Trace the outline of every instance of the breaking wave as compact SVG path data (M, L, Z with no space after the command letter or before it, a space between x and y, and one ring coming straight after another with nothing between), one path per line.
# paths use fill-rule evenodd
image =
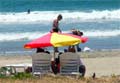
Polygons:
M0 41L17 41L28 40L32 40L38 38L47 33L48 32L39 33L41 32L26 32L24 33L0 33ZM110 30L108 31L82 31L84 32L84 36L91 37L97 37L95 38L99 37L104 38L105 37L109 37L120 36L120 30ZM68 33L68 31L64 31L64 33Z
M28 15L27 12L13 13L14 12L8 13L0 13L0 23L15 23L13 22L22 23L34 23L32 22L46 23L46 21L50 21L57 17L57 15L61 13L62 14L64 18L63 21L67 21L65 20L70 21L68 20L73 21L86 21L90 20L88 21L101 20L120 20L120 9L116 10L110 10L112 11L108 10L100 11L94 10L90 12L74 11L64 11L66 10L62 11L31 11L30 15L29 13ZM70 20L71 19L73 20Z

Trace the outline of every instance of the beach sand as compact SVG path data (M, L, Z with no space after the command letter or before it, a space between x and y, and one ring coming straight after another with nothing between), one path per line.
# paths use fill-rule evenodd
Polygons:
M30 63L31 64L32 63L32 59L31 56L24 55L26 56L22 55L23 56L19 55L15 55L9 56L2 56L4 55L0 56L0 67L11 64L21 64Z
M86 78L88 76L92 76L94 72L96 73L96 77L104 76L119 75L120 75L120 50L113 50L109 51L101 51L85 52L81 52L77 53L81 56L81 58L86 67L86 76L85 74ZM21 64L30 63L30 64L32 63L32 59L31 56L27 55L23 56L25 55L20 56L22 55L15 55L9 56L3 55L1 56L0 57L0 67L10 64Z

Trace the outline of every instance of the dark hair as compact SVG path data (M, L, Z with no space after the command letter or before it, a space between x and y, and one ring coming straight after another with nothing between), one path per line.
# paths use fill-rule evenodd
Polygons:
M37 48L37 49L36 53L43 52L44 52L44 49L40 48Z
M30 9L28 9L27 13L30 14Z
M79 32L81 33L82 36L83 34L83 32Z
M77 31L77 35L80 36L84 35L83 34L83 32L79 31Z
M59 19L62 19L62 15L60 13L58 16Z
M50 52L49 51L45 51L45 53L50 54Z
M72 34L77 35L78 33L76 29L72 29Z

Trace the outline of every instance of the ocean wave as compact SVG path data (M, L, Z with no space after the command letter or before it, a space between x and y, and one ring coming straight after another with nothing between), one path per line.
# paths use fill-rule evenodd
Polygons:
M43 35L43 34L47 34L46 33L34 32L27 32L23 33L0 33L0 41L15 41L26 40L30 40L35 39Z
M43 33L39 32L26 32L24 33L0 33L0 39L1 43L3 41L19 41L28 40L32 40L38 38L47 33L49 32L41 32ZM107 37L111 37L120 36L120 30L116 30L102 31L98 30L100 31L82 31L84 32L84 36L91 37L95 37L96 38L101 37L102 38ZM63 31L63 33L69 33L69 31Z
M58 14L62 14L64 19L62 20L65 21L69 21L67 20L74 21L86 21L90 20L88 21L101 20L120 20L120 9L116 10L110 10L112 11L108 10L100 11L95 10L91 12L87 12L75 11L64 11L66 10L62 11L31 11L30 15L29 13L28 15L27 12L15 13L0 13L0 23L15 23L13 22L22 23L32 23L34 22L45 23L49 22L57 17Z
M84 35L90 37L103 37L101 38L107 37L111 37L120 36L120 30L109 30L105 31L101 30L103 31L97 30L95 31L84 31Z

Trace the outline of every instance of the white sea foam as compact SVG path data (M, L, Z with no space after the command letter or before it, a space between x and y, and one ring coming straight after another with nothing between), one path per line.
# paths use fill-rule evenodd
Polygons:
M106 31L85 31L84 34L85 36L92 37L109 37L120 36L120 30L110 30Z
M0 33L0 41L12 41L25 40L30 40L35 39L43 35L43 34L47 34L46 33L34 32L27 32L23 33Z
M38 38L47 33L48 32L39 33L41 32L26 32L24 33L0 33L0 41L17 41L22 40L20 41L25 40L32 40ZM96 37L94 38L103 37L101 38L106 37L111 37L120 36L120 30L110 30L108 31L82 31L84 32L84 36L91 37ZM68 33L68 31L63 31L66 33Z
M65 21L67 20L68 22L69 20L72 21L87 21L102 20L120 20L120 9L116 10L113 10L109 11L111 10L97 11L95 10L91 12L87 12L75 11L31 11L30 15L29 13L28 15L27 12L15 13L0 13L0 22L3 23L10 23L14 22L13 23L15 22L20 23L24 23L28 22L29 23L37 22L48 23L45 21L50 21L56 18L58 14L62 13L60 14L62 14L64 19L62 20ZM70 20L71 19L73 20Z

